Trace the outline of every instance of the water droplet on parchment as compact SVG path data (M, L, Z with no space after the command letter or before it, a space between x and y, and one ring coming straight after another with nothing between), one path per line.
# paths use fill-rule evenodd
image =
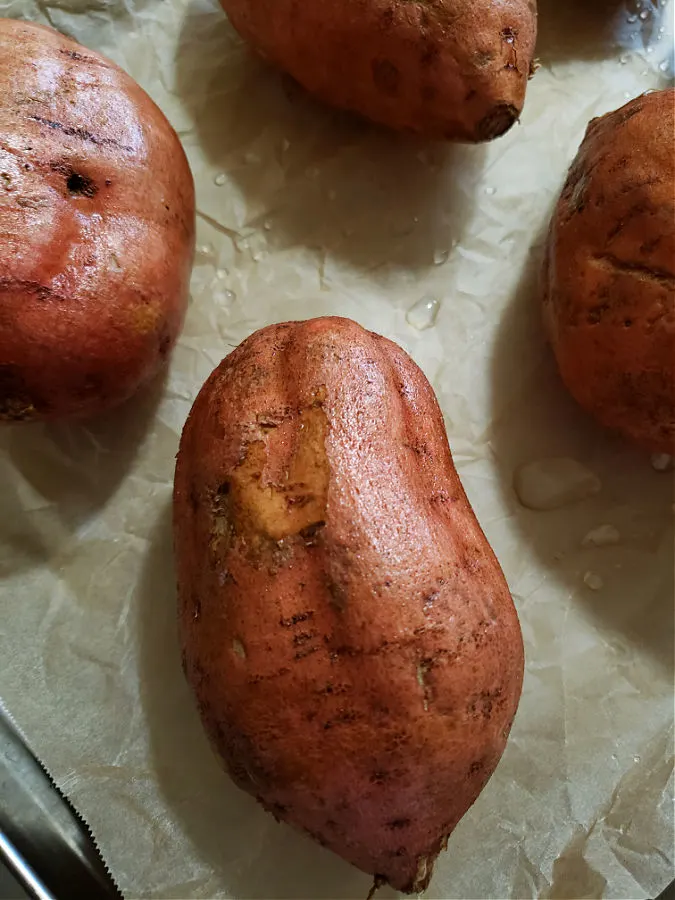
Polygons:
M514 474L514 490L521 504L527 508L540 511L558 509L583 500L601 491L601 482L594 472L573 458L546 458L529 462L519 467Z
M440 306L440 301L436 298L429 295L425 295L412 306L408 311L406 315L406 321L414 328L419 331L425 330L431 328L435 324Z
M438 249L434 251L433 258L434 265L441 265L446 262L449 256L449 250L444 250Z
M615 545L619 543L621 538L620 532L615 526L608 524L603 524L593 529L586 534L582 541L582 547L602 547Z
M592 590L595 591L601 590L604 585L604 582L601 576L594 572L589 571L584 574L583 580L587 587Z
M657 453L652 455L651 460L651 465L656 471L663 472L667 472L673 468L673 458L670 454L662 453Z
M221 186L225 184L227 177L224 173L218 173L214 178L214 182L217 186Z

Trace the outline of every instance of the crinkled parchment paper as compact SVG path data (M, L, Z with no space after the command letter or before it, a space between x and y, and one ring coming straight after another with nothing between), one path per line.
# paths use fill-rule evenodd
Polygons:
M540 69L531 85L523 119L506 137L484 148L413 144L320 106L246 52L213 0L0 0L0 15L45 21L115 59L137 78L166 112L184 141L198 185L199 245L189 316L168 377L120 410L86 426L4 427L0 440L0 694L59 783L89 821L120 886L130 896L166 898L364 898L371 880L272 818L231 785L209 752L181 674L176 636L170 525L171 484L179 433L195 394L213 366L252 330L272 321L329 314L347 315L401 343L420 364L438 391L460 475L506 573L520 613L528 653L524 693L508 750L488 787L452 837L428 893L429 898L641 898L656 895L673 876L673 476L655 471L644 456L602 432L571 403L558 382L541 332L535 285L545 224L588 120L672 79L672 7L648 0L579 2L540 0ZM513 472L524 461L568 455L595 471L603 491L582 503L546 513L525 510L512 492ZM406 311L426 294L441 301L436 325L418 332L406 320ZM617 526L623 539L616 547L582 548L584 534L603 523ZM605 583L594 592L583 581L590 571Z

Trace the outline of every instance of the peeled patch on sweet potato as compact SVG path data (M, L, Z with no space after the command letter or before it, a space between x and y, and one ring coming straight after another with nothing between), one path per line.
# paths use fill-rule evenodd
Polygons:
M640 96L620 109L592 121L572 166L551 223L543 282L544 319L563 381L575 399L601 423L654 452L675 453L675 155L672 148L675 131L675 90L671 89Z
M473 142L487 141L506 132L518 118L523 106L527 81L532 71L537 21L536 0L351 0L298 3L294 0L220 0L236 30L265 57L290 74L309 91L332 105L351 110L382 124L436 138Z
M130 77L108 60L48 28L20 21L0 19L0 421L85 417L124 400L156 373L176 341L185 314L194 245L195 207L192 174L177 136L159 109Z
M233 779L278 818L297 826L355 865L405 891L421 891L429 881L436 856L488 780L502 754L520 696L523 668L523 646L517 618L503 575L469 505L454 468L438 403L423 373L398 346L344 318L325 318L270 326L252 335L222 362L202 388L183 431L176 469L174 507L180 626L185 670L207 732Z

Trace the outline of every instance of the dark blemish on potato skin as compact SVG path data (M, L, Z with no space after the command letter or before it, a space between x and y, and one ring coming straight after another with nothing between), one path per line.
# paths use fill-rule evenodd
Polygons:
M514 105L507 103L499 103L485 116L481 119L476 128L476 137L478 141L487 141L498 137L506 133L518 119L519 113Z
M400 71L390 60L384 59L372 60L371 67L374 82L377 89L382 93L391 97L397 96L399 92L400 82Z
M50 167L51 171L60 174L65 178L66 184L66 188L69 194L83 196L92 199L98 192L98 188L92 179L78 172L70 164L59 162L51 162Z
M311 632L301 632L293 636L293 644L296 646L300 646L311 640L317 636L316 630Z
M280 618L280 625L287 628L292 627L298 623L306 621L314 616L314 611L306 611L306 612L295 614L289 618Z
M392 6L383 12L382 17L382 24L386 29L390 28L393 22L394 18L394 10Z
M423 44L420 61L423 68L430 67L438 58L440 56L438 47L430 43Z
M309 646L305 648L298 651L294 654L294 660L301 660L315 653L319 650L319 646Z
M495 58L494 52L487 50L481 50L474 53L474 58L475 62L478 67L482 68L490 64Z
M411 823L411 818L398 818L388 821L385 826L390 830L395 830L408 827Z
M161 358L165 358L168 354L173 344L173 340L171 336L165 335L160 339L158 349L159 354Z
M57 130L67 136L75 137L98 146L113 146L128 153L134 153L133 148L121 144L117 141L111 138L103 138L96 135L85 129L66 125L62 123L39 116L28 116L29 119L47 127L53 130Z

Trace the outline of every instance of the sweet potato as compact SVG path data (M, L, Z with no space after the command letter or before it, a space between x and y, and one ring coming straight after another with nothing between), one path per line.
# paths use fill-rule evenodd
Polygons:
M185 313L194 243L194 187L189 167L177 136L159 109L132 79L112 63L50 29L20 21L0 20L0 421L81 417L123 401L156 372L176 340Z
M675 155L672 148L675 131L675 90L671 89L640 96L620 109L592 121L572 166L551 223L543 279L544 321L564 383L577 402L600 422L654 452L675 452Z
M289 73L309 91L328 103L356 112L385 125L431 137L473 142L490 140L506 132L519 117L532 67L537 21L536 0L333 0L299 3L294 0L220 0L236 30L265 57Z
M438 403L423 373L398 346L344 318L322 318L270 326L253 334L222 362L200 391L183 432L176 470L174 516L183 663L207 732L233 779L279 818L301 828L353 864L405 891L419 891L429 882L435 858L492 773L504 749L521 691L523 651L518 621L504 577L470 507L454 468Z

